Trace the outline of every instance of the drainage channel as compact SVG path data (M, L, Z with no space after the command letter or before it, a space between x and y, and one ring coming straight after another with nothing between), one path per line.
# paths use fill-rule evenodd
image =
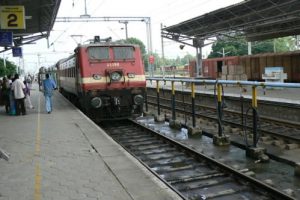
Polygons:
M115 123L104 122L100 125L110 136L144 164L149 169L176 192L184 199L222 199L226 200L243 199L293 199L293 198L251 177L245 175L243 171L238 171L181 144L176 141L166 137L130 120L126 120Z

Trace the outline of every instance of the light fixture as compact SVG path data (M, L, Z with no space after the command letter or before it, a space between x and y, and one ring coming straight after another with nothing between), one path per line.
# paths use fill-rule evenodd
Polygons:
M127 76L128 74L128 78L135 78L135 74L133 73L128 73Z
M97 74L93 74L93 79L98 80L102 79L101 78L101 75Z
M120 72L114 71L116 72L112 72L110 75L111 80L114 81L119 81L121 79L122 75Z

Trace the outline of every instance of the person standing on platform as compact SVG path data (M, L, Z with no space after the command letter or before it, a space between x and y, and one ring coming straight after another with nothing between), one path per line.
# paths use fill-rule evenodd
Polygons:
M15 102L16 100L16 115L20 115L21 112L23 114L21 115L26 115L25 103L24 102L25 96L24 92L25 88L24 82L19 79L19 75L17 74L15 74L15 79L13 83L12 82L11 90L13 91Z
M49 115L52 111L52 100L53 90L57 89L56 86L56 84L54 80L50 78L49 74L46 74L46 78L47 79L43 80L43 88L46 104L46 110Z
M6 113L9 114L10 108L10 102L9 97L10 89L9 80L5 77L4 76L2 86L1 91L2 89L2 95L5 107Z
M13 80L15 79L10 75L8 75L8 78L7 87L9 90L9 95L10 109L9 113L10 115L14 115L16 114L15 105L15 101L13 91L11 89Z
M30 89L29 84L26 79L25 79L23 83L24 83L25 86L25 90L24 90L26 98L28 105L28 106L30 109L34 109L34 108L31 102L30 93Z

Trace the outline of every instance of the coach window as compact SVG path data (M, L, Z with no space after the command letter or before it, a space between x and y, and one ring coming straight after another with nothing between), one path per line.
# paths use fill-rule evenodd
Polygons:
M88 50L88 54L90 59L95 59L99 60L103 59L105 60L109 59L109 48L107 47L89 47Z
M129 59L133 59L134 57L133 58L134 48L132 47L114 47L113 50L114 54L114 58L118 60Z

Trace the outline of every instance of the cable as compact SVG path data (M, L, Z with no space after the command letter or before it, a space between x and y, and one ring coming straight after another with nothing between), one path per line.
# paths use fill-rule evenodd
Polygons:
M200 4L202 6L212 1L210 0L204 0L204 2L198 1L194 5L188 4L181 2L182 4L176 6L176 8L181 8L181 9L185 7L186 9L180 11L167 16L164 18L159 20L161 21L157 22L155 20L151 23L154 23L152 24L161 23L162 21L169 20L176 17L177 19L179 15L182 14L186 13L187 11L191 11L193 9L198 8L198 5L200 8ZM168 6L168 9L170 9L170 6Z
M244 139L247 149L249 146L247 134L247 122L248 112L250 111L251 107L249 107L246 112L245 115L244 121L243 122L245 123L242 123L244 135Z
M221 107L219 110L218 105L218 101L216 93L218 82L218 80L217 80L215 85L214 86L214 95L217 111L217 116L218 124L220 128L221 132L222 130L222 136L224 132L224 131L223 122L222 124L223 112L223 107L224 109L225 105L222 100L221 104L222 102ZM224 96L224 92L223 85L221 85L222 94L222 98Z
M184 94L183 81L181 81L182 91L182 98L183 106L184 114L185 122L185 126L187 124L187 120L186 109L185 101Z
M260 132L261 126L259 114L256 108L252 107L249 107L246 112L245 115L244 120L245 118L243 125L242 123L244 135L244 139L247 149L250 146L248 142L247 131L247 123L248 113L251 109L255 112L254 113L252 113L257 115L257 135L256 140L252 145L252 146L256 146L261 136L261 130Z

